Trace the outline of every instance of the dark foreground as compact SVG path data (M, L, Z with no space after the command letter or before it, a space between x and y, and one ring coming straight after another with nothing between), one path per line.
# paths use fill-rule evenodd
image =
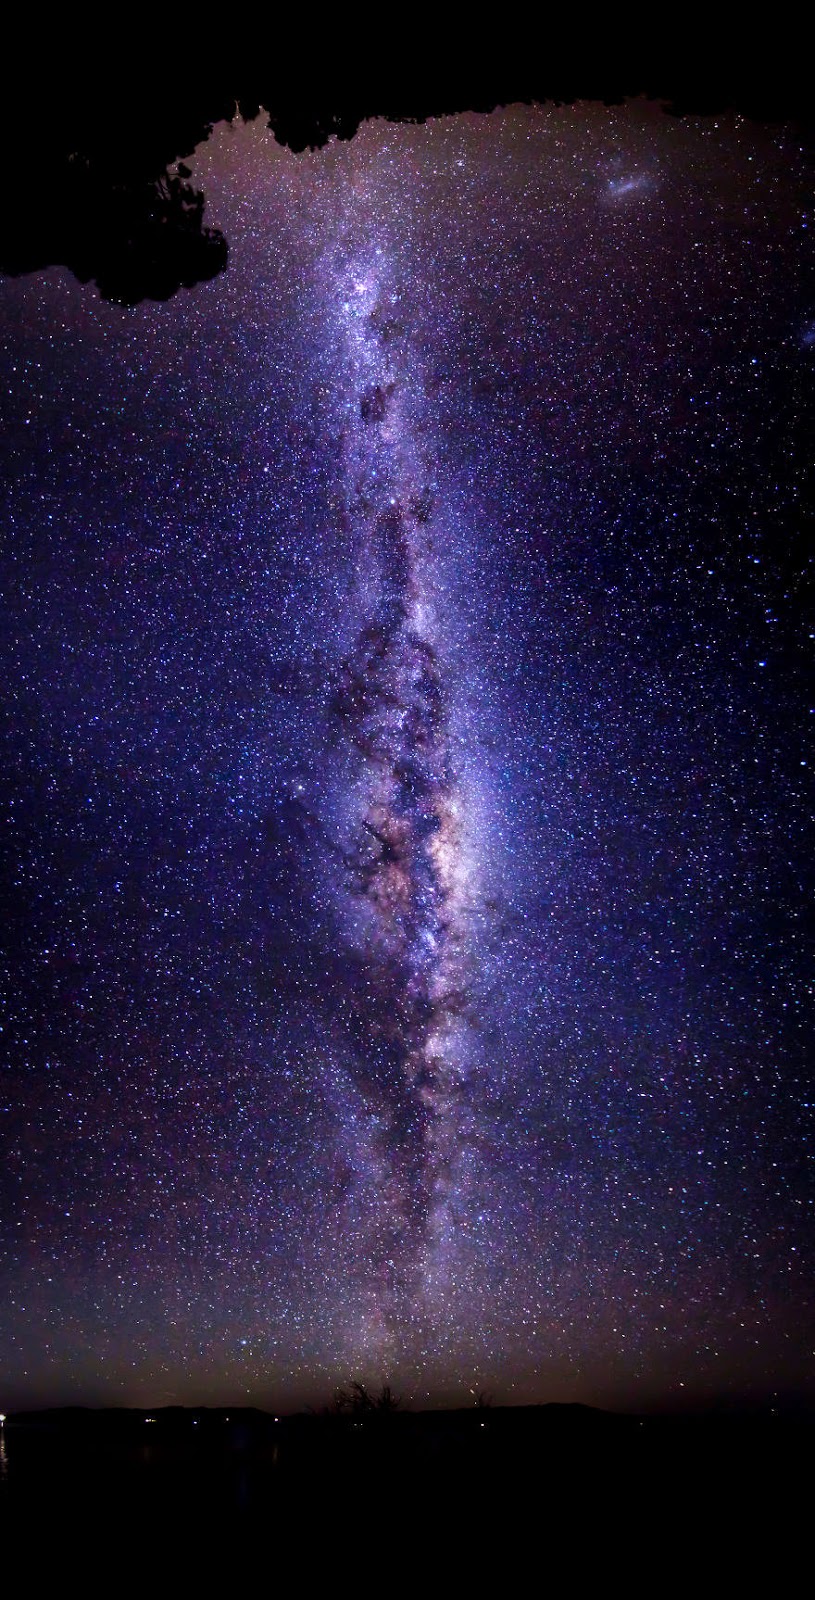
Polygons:
M273 1575L296 1574L379 1572L383 1588L411 1574L471 1573L482 1578L532 1563L535 1588L582 1582L604 1572L640 1577L665 1592L698 1581L771 1578L775 1587L803 1548L811 1508L813 1427L809 1421L774 1417L630 1418L570 1406L376 1416L274 1418L258 1411L51 1412L8 1418L0 1447L0 1512L3 1552L29 1572L78 1565L85 1578L115 1569L134 1578L169 1576L172 1563L207 1574L235 1572L250 1560L265 1589L279 1587Z

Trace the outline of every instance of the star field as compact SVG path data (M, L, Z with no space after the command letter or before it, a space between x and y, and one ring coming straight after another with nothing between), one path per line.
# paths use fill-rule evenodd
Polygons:
M623 1407L812 1390L810 901L812 641L804 496L814 310L808 289L807 163L794 130L722 117L680 120L638 105L510 109L407 127L368 123L351 142L294 156L258 122L218 128L189 162L231 250L225 274L163 304L121 310L57 269L0 287L4 557L4 1047L0 1403L319 1403L350 1378L391 1383L416 1402L465 1400L471 1385L504 1400L580 1400Z

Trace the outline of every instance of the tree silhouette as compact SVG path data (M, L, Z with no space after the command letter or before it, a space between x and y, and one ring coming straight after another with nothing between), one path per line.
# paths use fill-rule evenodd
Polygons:
M390 1385L384 1383L378 1395L372 1395L363 1382L353 1381L347 1389L338 1390L332 1410L337 1414L350 1416L356 1420L377 1416L390 1415L400 1409L401 1401L394 1395Z
M166 44L125 61L110 36L97 29L93 42L73 22L62 38L40 24L40 13L32 9L30 20L16 16L14 25L32 30L28 45L16 38L16 59L25 69L8 72L1 91L4 119L11 141L4 179L0 272L16 275L63 263L83 282L95 281L103 298L131 307L146 298L162 300L225 269L228 243L218 228L203 225L205 197L189 185L185 160L219 122L264 115L275 139L293 151L320 148L333 138L349 140L366 117L413 123L470 110L489 111L499 105L600 99L618 103L641 92L663 102L673 115L703 115L730 109L761 119L811 117L810 75L793 30L764 28L734 45L731 29L724 52L702 51L677 11L670 53L627 36L588 42L584 31L552 35L542 58L515 29L483 56L439 69L427 58L404 71L364 72L354 83L344 71L292 77L292 60L282 52L272 23L268 50L253 39L234 59L217 43L193 61L185 43L174 55Z

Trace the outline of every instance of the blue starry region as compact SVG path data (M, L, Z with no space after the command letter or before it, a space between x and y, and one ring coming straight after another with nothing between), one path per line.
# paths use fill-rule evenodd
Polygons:
M415 1404L458 1403L487 1388L502 1402L577 1400L626 1409L811 1392L813 1367L811 1121L811 561L805 514L815 307L807 285L809 169L795 129L726 116L678 119L642 101L623 106L515 107L404 126L370 121L348 142L297 155L277 145L263 120L216 127L188 163L231 247L227 271L166 303L121 309L58 268L0 285L3 541L3 969L1 1404L320 1404L348 1380L393 1384Z

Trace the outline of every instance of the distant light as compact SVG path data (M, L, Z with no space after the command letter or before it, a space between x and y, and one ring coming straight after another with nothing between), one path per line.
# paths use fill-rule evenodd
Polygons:
M6 1420L6 1414L0 1413L0 1427L3 1426Z

